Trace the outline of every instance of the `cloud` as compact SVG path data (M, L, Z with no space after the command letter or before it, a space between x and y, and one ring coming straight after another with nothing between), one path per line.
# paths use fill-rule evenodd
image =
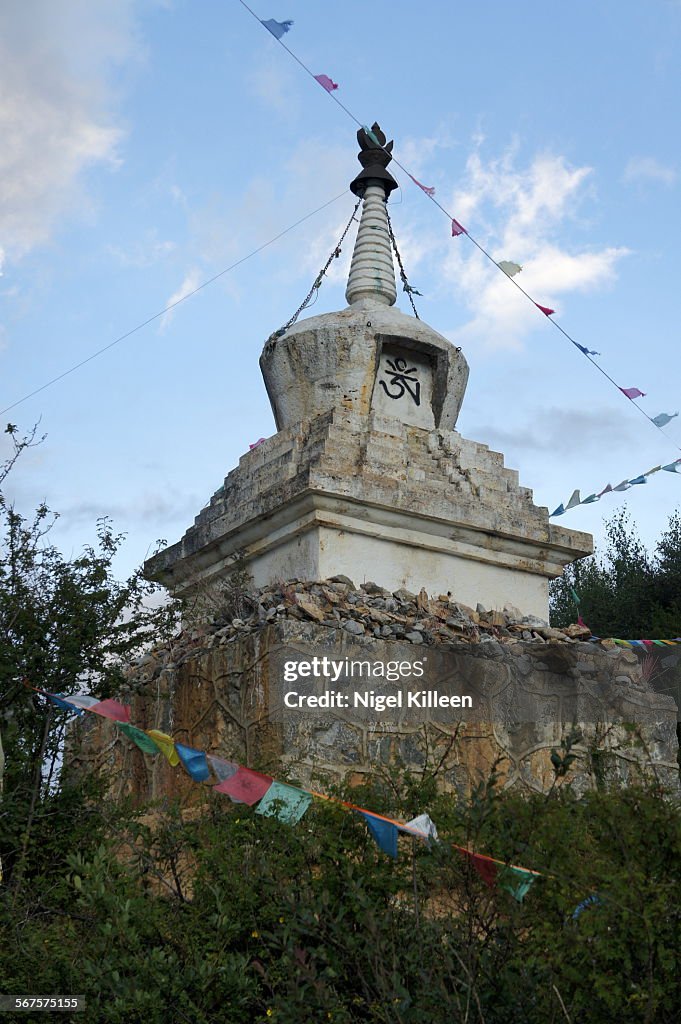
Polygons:
M632 157L627 163L623 177L624 182L628 184L636 184L650 182L671 186L676 183L678 176L677 171L652 157Z
M67 212L88 210L83 181L84 172L94 165L117 166L123 131L111 112L114 100L107 79L113 67L140 55L133 18L138 0L122 0L115 4L94 4L86 0L25 0L20 4L0 5L0 174L0 244L7 259L17 259L36 246L47 243L58 220Z
M288 282L300 279L301 273L310 275L310 284L336 244L350 216L353 199L348 190L348 181L355 169L346 147L328 146L320 151L315 140L303 140L282 163L282 179L275 185L270 177L258 175L246 183L240 192L213 196L198 208L186 207L189 240L184 248L191 270L187 271L182 285L173 293L167 304L175 301L197 284L239 260L336 196L340 196L338 207L334 205L294 229L290 236L254 258L261 261L269 254L294 249L296 259L278 260L268 270L271 279ZM337 282L346 275L354 234L352 229L344 245L342 258L332 262L327 280ZM228 275L220 282L236 302L240 299L238 276ZM166 326L170 318L164 318L162 326Z
M83 501L60 509L60 527L69 529L86 524L92 525L100 518L107 517L112 519L114 523L123 523L128 527L131 522L142 524L146 527L154 526L167 527L169 523L184 522L194 515L200 502L196 494L176 495L171 499L157 493L145 492L131 496L129 500L123 503L106 503Z
M569 249L560 239L577 220L580 206L594 194L590 185L591 167L571 167L562 155L537 154L526 168L517 167L517 146L510 147L501 157L484 162L477 149L467 158L465 183L444 203L495 260L512 259L524 267L516 282L539 302L560 310L559 296L601 288L615 279L617 263L630 251L623 247ZM540 316L522 293L477 250L472 250L463 236L438 249L441 287L456 288L473 315L466 324L447 333L457 345L475 344L488 350L520 349L526 335L541 324Z
M202 281L202 275L199 268L195 267L188 271L179 287L168 299L166 306L171 307L177 304L198 288ZM170 309L161 317L159 330L162 332L167 329L175 313L175 309Z
M501 452L548 453L556 456L573 455L577 451L584 453L590 450L597 453L607 451L611 454L615 451L629 447L637 435L623 414L617 411L591 411L580 409L552 409L538 409L533 416L532 422L504 428L497 424L477 423L468 431L471 435L481 439L492 448Z
M159 239L155 230L150 230L145 233L143 238L132 244L126 249L116 246L107 246L107 251L121 266L141 269L149 267L158 261L164 259L174 252L177 246L173 241Z
M279 52L271 52L261 58L246 77L246 86L251 95L276 114L290 117L298 113L300 104L299 94L299 73L288 64L284 63Z

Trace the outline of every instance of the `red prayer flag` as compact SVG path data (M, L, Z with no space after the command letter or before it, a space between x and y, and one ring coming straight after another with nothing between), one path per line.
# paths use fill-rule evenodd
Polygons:
M618 388L622 393L631 400L640 397L645 397L645 394L636 387L630 388Z
M232 777L221 782L213 787L215 791L228 794L233 801L252 805L259 801L271 787L273 781L271 777L252 770L243 766L239 766L238 770Z
M468 857L476 871L488 886L494 887L498 871L499 865L492 859L461 849L462 855Z
M452 218L451 225L451 231L452 237L457 237L462 234L467 233L466 229L454 218Z
M266 440L266 438L262 437L252 444L249 444L249 450L253 450L256 448Z
M547 317L555 313L555 310L548 307L543 306L537 303L534 304L540 309Z
M130 707L111 699L105 699L91 706L89 710L109 719L130 724Z
M338 84L333 82L331 78L324 74L314 76L315 80L328 92L332 92L334 90L338 88Z
M409 175L412 181L428 195L431 197L435 195L435 188L426 186L419 182L416 178L411 175Z

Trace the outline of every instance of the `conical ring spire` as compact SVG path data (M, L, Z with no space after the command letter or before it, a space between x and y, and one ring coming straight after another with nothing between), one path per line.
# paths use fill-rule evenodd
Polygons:
M386 137L375 122L369 135L363 128L356 134L361 148L358 158L364 168L351 184L350 188L355 194L363 197L363 207L352 259L346 292L346 299L351 306L363 300L372 300L378 304L388 306L394 305L397 295L386 207L387 197L398 184L386 168L392 158L390 154L393 143L386 143Z

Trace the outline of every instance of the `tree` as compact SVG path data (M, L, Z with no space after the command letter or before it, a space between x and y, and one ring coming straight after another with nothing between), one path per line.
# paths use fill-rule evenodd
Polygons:
M97 522L97 546L86 545L78 558L66 559L48 537L57 517L43 502L29 518L20 513L2 492L2 484L24 451L40 442L34 429L22 438L12 423L5 429L12 443L12 452L0 469L0 729L4 742L4 768L0 759L0 788L3 792L2 815L4 846L2 853L6 882L19 867L18 878L25 870L31 832L47 806L60 794L58 779L66 717L29 686L57 693L85 689L99 697L110 696L123 679L122 667L144 647L158 640L173 624L175 605L152 609L146 603L157 587L144 580L139 569L127 582L116 581L111 564L123 541L105 517Z
M658 541L652 555L646 550L625 508L606 522L607 545L603 553L596 553L567 567L561 577L551 583L551 622L559 627L575 621L577 613L574 591L579 597L581 614L595 636L631 639L667 639L681 635L681 516L677 510L670 517L667 528Z

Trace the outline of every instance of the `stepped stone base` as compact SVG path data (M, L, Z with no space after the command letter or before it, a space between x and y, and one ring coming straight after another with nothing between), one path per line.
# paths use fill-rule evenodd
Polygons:
M280 578L321 579L341 573L358 582L378 576L387 588L448 593L466 604L498 608L511 604L525 613L548 619L548 583L566 564L592 551L591 536L549 524L548 509L534 506L531 491L519 485L517 472L505 468L502 455L451 430L422 428L376 411L364 415L340 408L282 430L243 457L181 540L146 562L146 573L180 596L214 585L231 570L236 553L243 554L256 587Z

